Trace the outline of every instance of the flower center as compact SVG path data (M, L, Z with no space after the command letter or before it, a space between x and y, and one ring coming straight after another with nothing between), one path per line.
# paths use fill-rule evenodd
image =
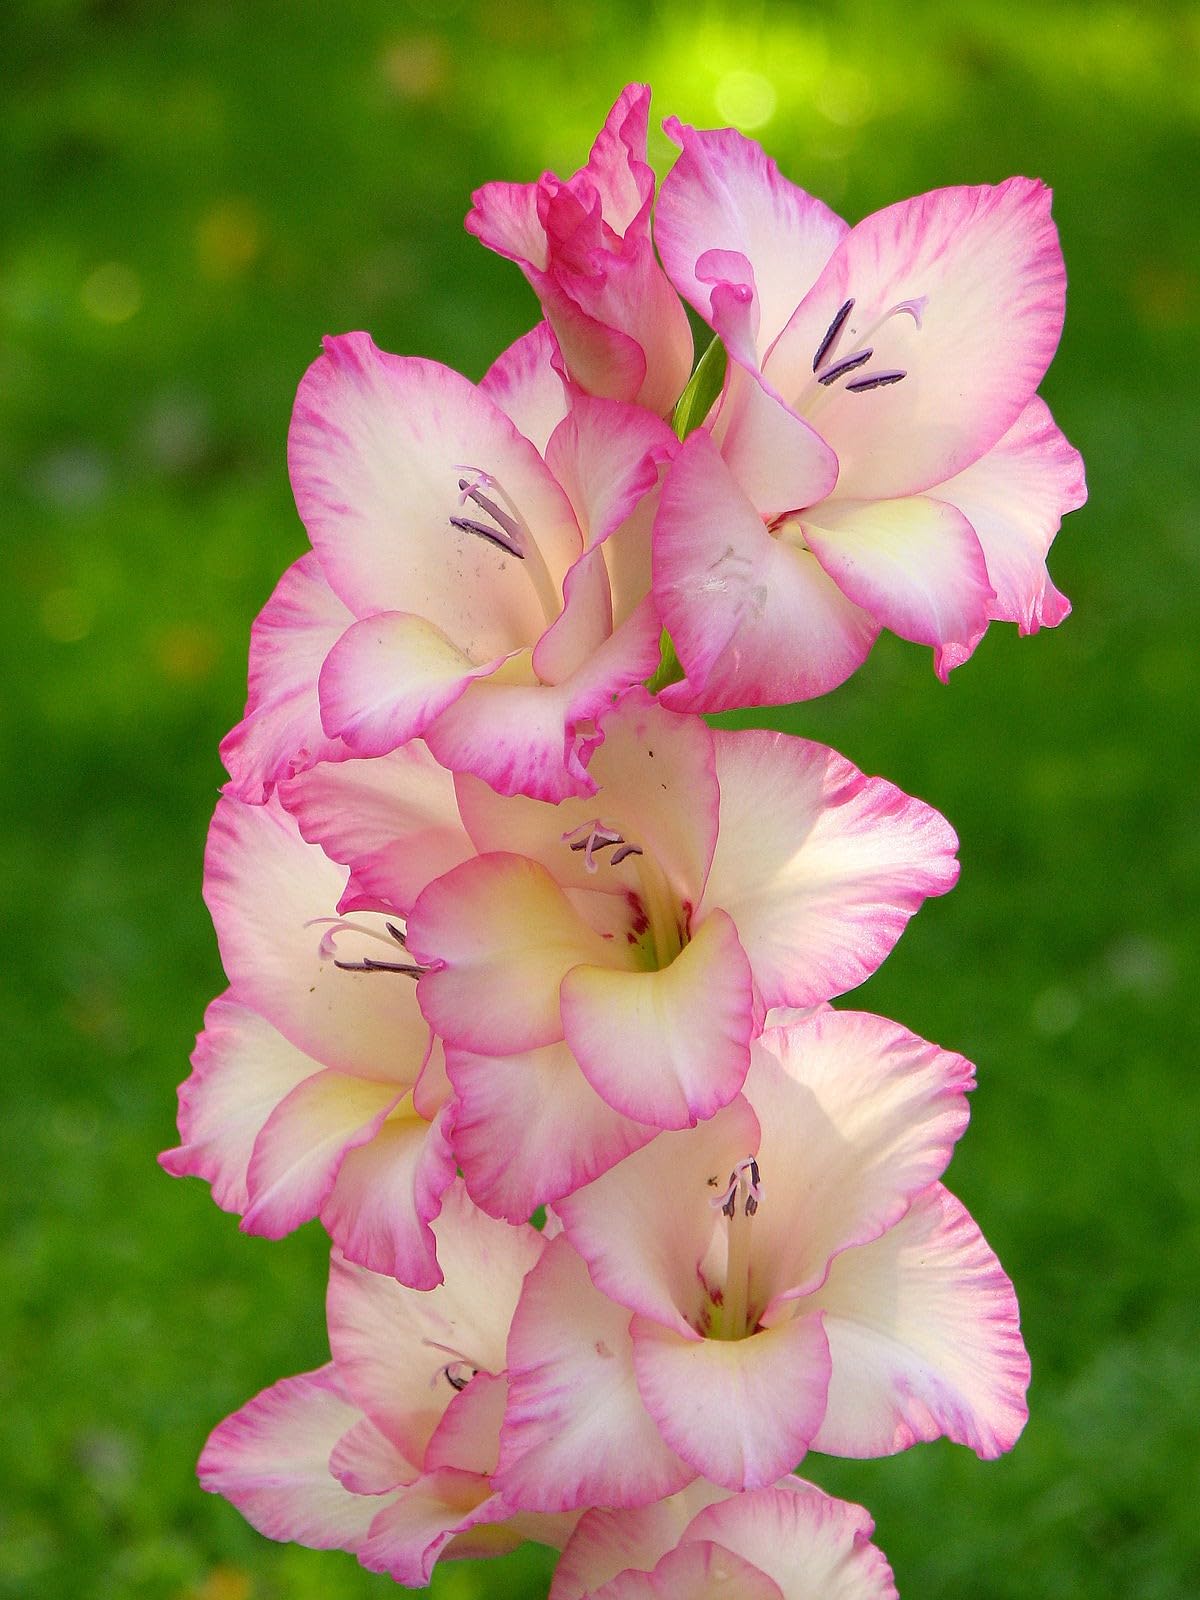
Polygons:
M688 941L689 908L672 889L666 875L654 856L637 843L627 840L617 828L597 818L566 831L561 837L573 852L582 852L587 873L596 874L603 864L613 870L627 860L633 859L637 887L626 889L633 915L627 938L640 952L642 966L647 970L661 970L670 965ZM613 851L605 860L598 859L600 852Z
M548 625L558 617L562 608L561 600L533 534L514 502L492 475L479 468L461 466L457 470L465 475L458 478L459 509L472 505L490 520L458 514L449 517L449 525L460 531L472 534L522 562L536 594Z
M926 301L924 296L903 301L890 308L860 335L848 323L855 304L854 298L847 299L833 318L813 357L812 366L813 377L804 385L795 408L810 416L821 402L822 393L839 385L849 393L862 393L898 383L907 376L906 371L894 368L866 369L876 353L872 341L887 322L899 315L910 315L919 330ZM854 335L853 345L848 339L844 335Z
M750 1239L752 1222L764 1195L757 1159L749 1155L736 1164L723 1191L709 1200L712 1206L719 1209L727 1220L727 1255L724 1288L711 1296L711 1309L706 1336L724 1340L740 1340L754 1332L758 1317L750 1316ZM718 1179L709 1179L715 1188Z

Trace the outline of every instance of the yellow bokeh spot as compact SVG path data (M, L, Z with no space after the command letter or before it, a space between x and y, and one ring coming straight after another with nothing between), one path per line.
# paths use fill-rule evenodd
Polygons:
M214 668L219 655L219 642L213 630L200 624L180 622L164 629L155 641L154 654L161 674L170 681L181 683L194 683L205 680Z
M219 203L207 212L198 224L196 236L197 255L201 269L207 277L220 281L232 279L246 271L259 256L262 246L262 228L259 214L246 199L232 198Z
M727 72L717 82L714 93L714 99L718 114L739 130L751 130L761 127L770 121L776 111L777 95L774 86L766 77L756 72L738 69Z
M140 278L133 269L119 262L111 261L98 266L86 279L81 290L81 298L85 311L96 320L107 325L120 325L131 319L142 306L142 290Z

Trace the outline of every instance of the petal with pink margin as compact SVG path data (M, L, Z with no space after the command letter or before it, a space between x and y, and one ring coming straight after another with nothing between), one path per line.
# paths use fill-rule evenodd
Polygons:
M321 670L319 685L323 725L361 756L376 757L426 733L432 721L459 698L475 679L489 677L520 652L512 651L477 664L436 625L419 616L397 612L379 612L351 625L331 650Z
M653 532L654 599L687 675L687 683L670 686L661 698L674 709L711 711L751 704L779 704L810 698L836 687L866 659L879 625L844 595L810 553L772 537L706 434L698 430L687 439L665 482Z
M969 1117L965 1094L974 1087L974 1068L965 1058L930 1044L892 1021L864 1013L825 1009L800 1022L764 1034L756 1047L744 1092L764 1130L758 1157L767 1198L757 1211L752 1234L751 1304L773 1307L819 1288L836 1253L877 1237L901 1218L916 1195L941 1176Z
M376 1500L348 1492L329 1470L330 1454L340 1438L361 1416L345 1395L331 1366L279 1381L218 1425L206 1443L197 1465L201 1487L228 1499L258 1531L275 1540L297 1542L312 1548L357 1550L379 1508Z
M557 685L505 682L503 673L471 687L429 727L427 738L438 759L455 773L475 773L502 797L524 794L552 803L595 792L596 783L588 768L598 739L594 725L631 686L640 684L652 673L659 659L661 627L648 599L620 628L587 652L576 671ZM600 564L600 551L587 559ZM571 648L582 642L576 635Z
M533 1051L495 1058L452 1050L446 1064L458 1098L454 1121L453 1145L471 1198L490 1214L514 1222L524 1222L537 1207L556 1202L604 1172L655 1137L657 1129L623 1116L608 1106L588 1084L566 1044L561 1041Z
M385 1572L404 1587L424 1588L429 1582L434 1565L458 1532L502 1519L507 1510L494 1495L486 1476L444 1468L424 1474L381 1509L375 1501L376 1515L357 1552L360 1564L370 1571ZM517 1532L496 1528L492 1537L479 1549L478 1554L501 1554L515 1548L522 1540Z
M347 1152L374 1139L387 1115L404 1091L396 1086L328 1071L320 1071L297 1086L273 1111L256 1140L247 1175L249 1201L241 1225L243 1231L269 1238L280 1238L317 1214L330 1192Z
M556 341L548 322L542 321L512 344L492 363L478 386L505 414L543 456L551 435L568 412L564 381L558 368L561 358Z
M476 853L459 819L452 777L421 743L415 741L383 756L318 766L280 785L279 797L305 839L351 870L357 891L393 907L403 916L429 882Z
M564 1037L589 1083L608 1104L627 1117L664 1128L690 1128L726 1104L739 1092L749 1066L749 1044L755 1029L754 978L731 918L716 908L694 926L690 940L667 967L654 971L618 971L591 965L575 966L562 978L561 1015Z
M445 1106L430 1122L413 1112L407 1100L384 1121L372 1141L351 1150L342 1162L335 1181L320 1209L320 1220L347 1260L388 1276L413 1289L429 1290L443 1280L436 1256L436 1243L430 1224L440 1210L442 1196L458 1170L448 1137L451 1109Z
M1012 1286L965 1208L938 1183L920 1195L902 1221L874 1242L836 1257L824 1288L801 1305L823 1314L833 1365L827 1412L812 1446L828 1453L857 1457L887 1455L942 1435L970 1447L982 1458L992 1458L1012 1447L1028 1416L1024 1398L1030 1371Z
M414 1481L417 1474L413 1466L385 1435L380 1432L368 1418L360 1416L358 1421L341 1436L330 1455L329 1470L351 1493L358 1495L374 1495L385 1494L404 1484Z
M1050 581L1044 561L1063 515L1084 505L1087 496L1082 459L1056 426L1045 403L1035 396L999 443L958 475L936 486L936 497L958 508L970 521L982 547L995 597L989 609L990 617L1016 622L1024 635L1058 623L1069 613L1069 604Z
M424 1462L426 1471L449 1468L489 1475L497 1468L499 1436L507 1401L507 1381L505 1377L479 1372L470 1377L461 1391L455 1394L427 1447Z
M211 1002L192 1057L192 1072L179 1089L179 1130L182 1144L159 1155L160 1165L173 1176L197 1176L210 1183L214 1201L224 1210L241 1214L249 1202L245 1176L258 1134L277 1105L303 1081L320 1071L320 1063L295 1048L258 1014L227 994Z
M227 792L252 804L266 799L278 781L318 763L342 761L351 753L342 740L328 736L322 726L317 686L319 672L327 655L354 617L328 586L316 555L309 552L287 569L251 629L248 701L243 719L220 743L220 756L232 779Z
M696 264L707 251L741 252L751 266L759 311L760 355L765 353L816 280L848 228L846 224L817 199L782 177L775 162L754 142L733 129L697 130L672 117L663 124L666 134L681 147L681 155L662 183L655 215L655 237L666 271L677 289L706 320L710 315L709 287L696 276Z
M589 1593L589 1600L789 1600L776 1583L758 1568L718 1544L696 1539L668 1551L660 1560L652 1572L627 1571Z
M986 626L993 595L981 546L970 523L958 508L928 496L913 496L905 499L866 501L830 499L800 515L803 538L823 568L850 599L898 635L915 642L937 646L969 640Z
M501 1436L500 1466L492 1481L510 1504L533 1510L562 1511L595 1505L644 1506L682 1488L698 1474L665 1445L640 1399L633 1371L628 1311L609 1300L592 1285L584 1263L564 1237L547 1243L541 1260L528 1277L513 1321L508 1345L509 1405Z
M764 366L765 375L788 402L812 419L840 460L839 493L849 498L888 499L920 493L967 467L1006 434L1032 397L1057 346L1063 320L1065 272L1047 188L1035 179L1012 178L997 186L945 188L890 206L863 220L842 239L814 288L802 301ZM819 388L812 361L840 309L850 299L854 306L824 364L865 346L874 356L856 377L894 370L908 374L901 383L855 393L838 384Z
M756 1488L772 1483L801 1460L821 1425L830 1378L830 1352L818 1312L736 1340L685 1337L636 1313L630 1326L638 1393L665 1442L700 1474L733 1491Z
M565 1548L554 1572L548 1600L584 1600L597 1585L632 1568L650 1571L663 1553L672 1548L695 1515L707 1505L727 1497L728 1492L699 1478L678 1493L647 1506L616 1511L596 1507L584 1513Z
M721 830L700 912L717 905L732 915L766 1007L811 1005L853 988L880 965L925 897L948 891L957 880L956 835L939 812L880 778L869 778L827 746L767 730L713 731L721 798Z
M549 1044L563 1037L558 991L564 975L576 965L622 958L623 952L597 935L581 918L545 868L521 856L497 853L477 857L432 882L423 892L408 918L407 939L410 956L431 968L418 979L417 994L423 1012L445 1044L487 1054L508 1054Z
M792 1481L730 1497L699 1512L684 1533L684 1543L694 1539L711 1540L749 1560L778 1584L786 1600L898 1600L892 1572L881 1550L869 1541L875 1526L865 1508L830 1497L813 1486Z

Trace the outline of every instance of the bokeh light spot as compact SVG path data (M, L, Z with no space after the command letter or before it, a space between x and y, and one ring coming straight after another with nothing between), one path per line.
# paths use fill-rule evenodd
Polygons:
M746 70L734 70L724 74L719 80L714 91L714 99L718 112L732 125L742 130L758 129L770 121L777 107L777 95L773 84L761 74Z
M197 227L196 246L199 264L205 276L217 280L227 280L240 276L257 260L262 248L262 226L258 213L248 200L240 198L231 198L217 204L202 217Z
M81 298L85 311L96 320L107 325L120 325L130 320L140 309L142 302L142 290L140 278L133 269L119 262L111 261L100 265L86 278L81 290Z

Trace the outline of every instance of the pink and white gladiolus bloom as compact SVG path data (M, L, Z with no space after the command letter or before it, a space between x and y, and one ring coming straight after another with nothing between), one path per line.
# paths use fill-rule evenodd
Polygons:
M342 827L341 856L378 899L407 913L407 955L422 968L416 998L443 1045L456 1097L454 1148L474 1199L512 1221L584 1183L663 1128L683 1128L710 1116L739 1092L766 1012L774 1006L811 1006L856 986L880 964L925 896L946 892L957 878L956 837L939 813L880 779L867 777L826 746L759 730L724 732L662 709L639 689L603 720L591 769L597 794L554 806L525 797L501 797L471 775L458 774L454 792L473 856L420 888L413 850L356 850ZM310 838L321 825L328 848L359 763L297 778L286 795ZM304 792L322 783L321 822L305 811Z
M854 1457L885 1455L943 1434L990 1458L1011 1447L1023 1427L1029 1370L1011 1285L969 1215L938 1181L967 1119L965 1092L974 1084L971 1064L878 1017L823 1008L760 1039L742 1095L697 1129L664 1134L555 1207L564 1227L526 1282L509 1341L509 1396L496 1483L505 1494L542 1510L647 1504L699 1474L733 1491L770 1485L812 1449ZM602 1384L607 1427L596 1428L592 1399ZM573 1469L576 1445L585 1442L586 1467Z
M793 1476L775 1485L732 1496L700 1480L675 1496L633 1511L590 1510L582 1517L557 1566L548 1600L895 1600L896 1592L888 1562L870 1539L874 1524L864 1508L835 1499Z
M629 85L615 101L584 168L565 181L547 172L535 184L489 183L476 192L466 225L487 247L516 262L532 286L557 337L565 369L572 382L587 393L635 403L665 417L688 381L694 348L685 311L655 256L650 233L655 180L646 158L650 90L642 85Z
M545 1247L542 1236L532 1227L512 1228L477 1211L455 1182L433 1227L446 1274L440 1286L421 1294L348 1262L334 1251L327 1305L332 1361L322 1369L278 1382L217 1427L198 1463L201 1484L228 1499L269 1538L353 1551L362 1565L412 1587L426 1586L436 1559L501 1554L529 1538L561 1548L578 1519L514 1512L490 1487L505 1399L505 1342L522 1281Z
M732 130L698 131L672 119L665 125L683 153L663 183L656 215L656 238L672 282L721 338L730 358L724 394L708 425L690 435L672 470L654 529L654 593L688 680L665 691L665 703L700 710L805 699L834 687L862 662L881 626L933 648L940 677L968 657L993 619L1014 620L1024 634L1061 621L1070 607L1048 578L1044 558L1062 517L1085 500L1082 464L1035 393L1058 343L1063 318L1065 274L1047 188L1032 180L940 190L885 208L852 228L787 179L756 144Z
M288 444L295 499L316 553L287 573L255 629L247 716L222 745L239 796L256 801L277 782L321 760L379 755L421 736L445 767L475 771L501 792L530 792L549 799L592 791L586 768L597 716L623 689L648 677L658 661L660 625L651 603L649 533L661 471L678 444L668 426L643 409L565 391L550 365L554 338L544 325L513 347L480 386L433 362L387 355L361 333L331 339L300 385Z
M417 1005L402 928L386 916L366 912L346 920L335 913L347 873L305 840L275 798L257 807L223 797L212 820L205 865L205 890L230 988L209 1007L193 1059L193 1072L180 1089L180 1145L159 1158L169 1173L206 1178L219 1205L242 1215L242 1230L276 1239L316 1216L349 1258L426 1290L441 1281L430 1224L456 1168L447 1138L451 1096L441 1051ZM401 752L407 764L438 772L424 751ZM390 984L378 981L380 967L398 976Z

